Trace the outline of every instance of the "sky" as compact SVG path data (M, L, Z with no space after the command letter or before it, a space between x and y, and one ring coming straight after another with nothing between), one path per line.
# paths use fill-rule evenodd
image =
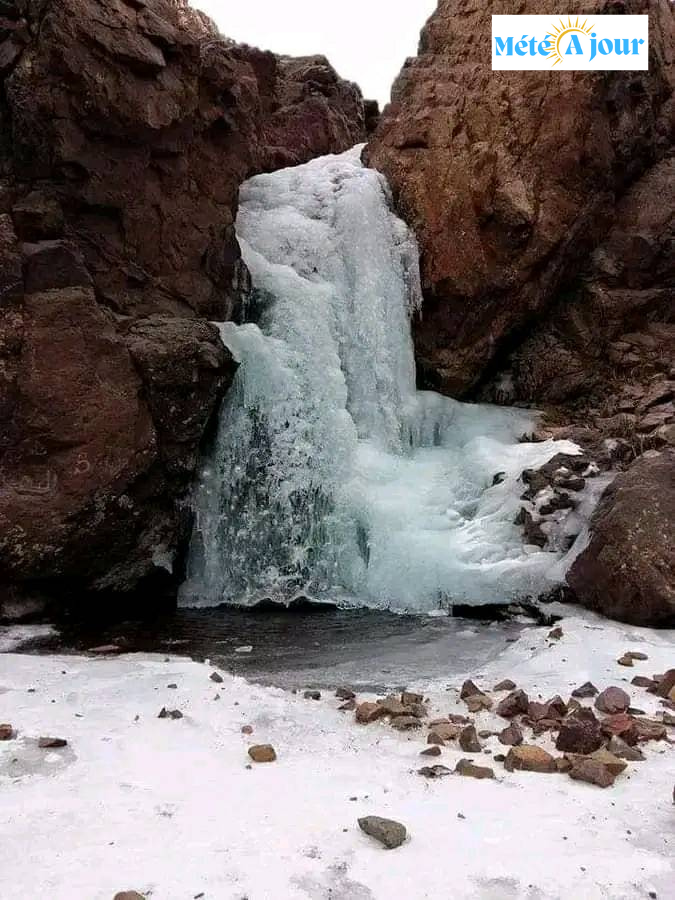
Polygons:
M241 0L235 4L230 0L191 0L191 4L209 14L214 20L223 34L236 40L279 53L294 55L325 54L342 77L357 82L366 97L379 100L381 105L388 102L391 85L407 56L416 55L420 29L436 6L436 0L406 0L398 3L394 0L336 0L330 4L325 0Z

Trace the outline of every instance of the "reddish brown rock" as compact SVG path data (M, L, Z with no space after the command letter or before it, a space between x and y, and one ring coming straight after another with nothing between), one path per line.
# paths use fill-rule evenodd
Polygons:
M516 724L512 724L501 731L498 738L500 743L507 746L517 746L523 743L523 739L524 739L522 731Z
M476 765L471 761L467 759L462 759L456 764L455 772L461 776L474 778L478 780L493 779L495 778L494 770L489 767L480 766Z
M523 714L527 712L529 704L529 700L527 694L522 690L518 690L511 693L498 704L496 711L499 716L506 718L512 718L519 714Z
M659 453L644 454L625 472L618 476L605 492L593 517L590 543L570 568L567 579L581 604L608 616L637 625L666 625L675 621L675 556L672 549L675 544L675 449L667 449Z
M628 694L620 688L614 687L609 687L599 694L595 701L595 706L599 711L610 715L625 712L630 705L630 698Z
M176 590L171 564L187 533L183 501L191 483L206 426L232 378L234 365L209 320L231 318L250 287L233 228L239 184L249 175L348 148L364 136L363 104L357 87L340 80L323 57L283 58L222 39L207 18L180 0L63 0L47 3L4 0L1 21L25 21L8 60L4 43L0 52L0 351L0 616L22 591L53 596L127 596L140 604Z
M272 746L268 744L251 746L248 750L249 757L256 763L267 763L276 761L277 757L275 750Z
M0 726L0 741L8 741L13 739L15 735L14 729L11 725L3 722Z
M356 707L355 716L356 721L361 724L369 724L383 717L387 714L385 709L381 704L370 702L363 702Z
M661 697L665 698L669 698L672 691L675 686L675 669L670 669L659 679L657 688L656 689L656 694Z
M601 307L599 284L594 319L584 316L585 292L569 288L594 248L605 238L616 217L617 199L672 146L672 69L673 19L667 4L649 4L644 0L624 0L621 12L650 14L650 72L559 72L553 82L548 72L491 72L491 5L462 0L442 0L422 32L418 57L405 63L367 152L370 163L388 175L402 211L416 230L422 253L425 308L414 332L421 370L428 382L455 396L468 391L512 353L516 344L515 389L523 397L565 397L588 386L587 372L602 366L602 350L592 340L608 318L627 319L650 304L667 304L667 281L650 278L650 270L667 270L672 183L662 179L663 204L654 193L639 222L629 220L620 235L625 240L623 254L597 260L591 291L603 276L612 298ZM604 0L572 0L564 12L584 16L606 11ZM551 13L551 6L538 0L525 0L518 13ZM626 266L643 291L630 292L632 276L625 276ZM648 220L661 217L661 231Z
M420 755L431 757L437 757L441 755L442 751L440 745L432 745L425 749L426 750L421 751Z
M474 725L467 725L460 733L458 739L460 747L464 752L475 753L480 753L482 750L482 746L480 742Z
M601 725L591 710L583 709L566 718L561 725L556 741L556 749L569 753L588 754L598 750L602 745L604 740Z
M575 763L569 773L570 778L588 783L604 788L612 786L615 780L615 777L606 765L596 759L582 759Z
M507 691L511 691L515 690L517 686L511 679L505 679L494 686L493 690L496 692Z
M518 770L542 773L552 773L558 771L554 757L542 748L532 745L523 745L516 747L511 747L504 762L504 767L510 772Z
M602 720L601 724L602 732L610 737L615 736L619 736L625 742L631 746L637 744L639 737L639 730L635 719L631 716L624 713L611 715Z
M579 698L588 698L596 696L599 693L597 688L590 682L587 682L572 691L572 697Z
M483 695L484 693L471 679L464 682L460 691L460 699L466 700L469 697Z

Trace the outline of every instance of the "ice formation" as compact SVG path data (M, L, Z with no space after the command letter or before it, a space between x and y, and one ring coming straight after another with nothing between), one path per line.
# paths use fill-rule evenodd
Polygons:
M497 602L542 591L564 572L563 554L524 545L521 531L514 523L523 486L518 480L523 468L540 466L558 452L579 452L575 445L562 442L518 443L518 437L533 428L531 415L523 410L465 404L416 388L410 321L421 301L417 248L411 232L393 213L385 179L360 163L360 147L346 153L251 179L242 187L237 229L255 289L245 325L222 324L222 339L241 364L220 416L218 433L194 495L195 524L182 602L188 605L246 604L268 597L288 601L299 594L341 602L422 613L448 604ZM495 474L504 473L502 482L492 485Z

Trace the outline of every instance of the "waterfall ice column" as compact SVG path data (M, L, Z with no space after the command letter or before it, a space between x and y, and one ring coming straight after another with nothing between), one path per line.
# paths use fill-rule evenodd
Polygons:
M524 467L541 465L559 451L577 452L571 444L519 444L517 438L533 424L522 411L461 404L432 393L416 391L410 318L420 303L417 247L409 230L392 212L386 184L380 174L362 167L358 149L250 180L242 187L237 229L255 289L249 316L257 324L221 325L223 339L241 364L222 411L215 443L194 496L195 522L183 602L187 604L248 603L266 597L290 599L299 592L344 602L417 611L435 608L443 601L492 602L543 589L560 555L523 545L521 531L512 523L518 509L518 477ZM506 477L493 487L497 471Z

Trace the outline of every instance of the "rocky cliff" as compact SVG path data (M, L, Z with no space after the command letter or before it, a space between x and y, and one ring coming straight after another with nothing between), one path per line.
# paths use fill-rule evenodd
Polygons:
M0 507L0 605L31 596L146 590L146 596L173 581L170 573L181 533L181 502L192 479L204 431L235 369L209 320L235 317L249 284L233 228L239 183L249 175L347 148L364 137L364 108L359 89L339 79L324 57L290 59L231 43L183 0L0 0Z
M650 14L650 70L642 72L492 72L491 67L491 14L514 13L513 3L478 0L442 0L422 33L418 57L407 61L368 148L368 160L389 177L401 210L419 235L426 306L415 333L422 380L454 395L470 395L502 370L511 370L512 399L567 400L607 374L605 363L609 344L636 324L671 313L674 279L672 162L658 163L673 153L675 20L672 4L658 0L571 0L564 13ZM528 0L518 6L518 13L541 14L561 11L548 0Z

